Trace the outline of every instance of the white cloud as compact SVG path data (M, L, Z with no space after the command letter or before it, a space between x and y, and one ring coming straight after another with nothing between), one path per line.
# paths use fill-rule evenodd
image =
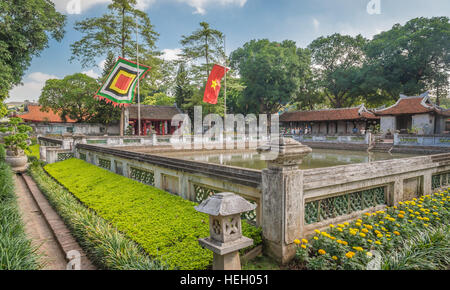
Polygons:
M108 4L112 1L110 0L52 0L52 1L55 5L56 10L60 12L71 14L76 14L76 10L80 9L79 13L83 13L83 12L88 10L94 6L100 4L104 4L108 3Z
M40 72L34 72L25 77L25 80L22 85L17 86L13 88L10 92L10 100L13 101L26 101L24 100L37 101L41 93L42 88L44 87L45 83L48 79L58 79L58 77L54 75L47 74Z
M180 56L179 56L182 52L182 50L178 48L174 49L166 49L162 50L163 55L159 58L161 58L168 61L176 60L180 59Z
M88 76L96 79L100 77L101 76L92 69L86 71L82 71L82 73Z
M195 14L199 14L203 15L206 14L206 7L209 7L213 5L217 5L217 4L222 6L229 5L239 5L237 6L242 7L246 4L247 0L176 0L181 3L185 3L192 7L196 9Z

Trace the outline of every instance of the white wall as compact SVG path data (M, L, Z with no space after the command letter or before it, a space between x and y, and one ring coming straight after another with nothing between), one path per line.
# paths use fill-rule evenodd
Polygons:
M391 133L394 133L396 128L396 118L392 116L382 116L381 118L380 125L381 130L385 135L390 129Z
M74 134L93 135L105 135L106 133L109 135L119 135L119 125L107 125L99 124L77 123L52 123L48 124L30 124L33 128L35 133L44 135L47 134L57 134L72 133L68 131L68 128L73 128L73 132ZM100 128L105 128L105 132L101 132Z
M419 134L423 135L423 134L427 135L434 134L434 126L435 118L433 115L429 114L422 114L418 115L413 115L412 118L412 127L414 128L418 128L419 130Z

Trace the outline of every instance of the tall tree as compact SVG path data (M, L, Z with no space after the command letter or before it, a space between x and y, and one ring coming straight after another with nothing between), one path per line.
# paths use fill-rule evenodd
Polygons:
M73 57L70 60L79 59L83 67L92 66L95 62L97 57L104 55L111 51L115 54L125 58L136 59L136 30L137 28L140 40L140 53L143 55L152 55L155 48L155 44L158 34L155 32L148 16L145 12L135 8L137 0L113 0L108 7L108 12L100 17L87 19L76 23L75 29L84 34L83 38L71 45ZM124 111L122 108L120 131L120 135L124 136ZM136 25L136 19L138 24Z
M450 66L450 25L448 17L434 17L432 18L416 18L409 21L404 25L396 24L391 30L377 34L365 49L368 59L366 68L368 85L377 89L383 94L388 96L393 100L397 100L400 93L410 95L422 94L424 90L433 90L437 98L438 105L441 98L447 96L450 88L449 80Z
M231 66L238 71L241 78L242 83L245 87L243 93L242 105L249 109L249 113L258 113L271 114L276 113L290 102L292 98L298 90L303 76L308 67L308 63L303 61L304 57L300 57L305 51L296 47L295 42L287 40L282 42L271 42L266 39L261 40L253 40L243 45L243 47L236 50L231 54Z
M63 119L69 118L81 122L87 122L107 124L117 121L120 117L120 108L112 108L111 104L93 98L100 83L93 78L81 73L67 76L63 79L49 79L42 90L39 102L46 111L50 109L60 114Z
M312 59L313 71L317 78L318 84L332 107L339 108L353 105L355 103L358 91L355 86L354 80L357 76L364 62L365 56L363 49L367 40L360 35L353 37L336 34L326 37L320 37L312 42L307 48L311 51Z
M202 82L207 78L214 62L222 62L225 57L223 46L223 33L217 30L211 28L209 24L205 22L200 22L201 27L188 36L182 36L182 40L180 42L183 47L183 56L185 60L194 62L201 59L205 61L202 65L194 65L197 71L202 71L206 73L201 78L201 73L197 76L200 77L199 81Z
M4 100L8 95L9 90L15 85L19 84L25 72L34 56L39 56L40 52L47 47L50 38L60 41L63 40L66 17L56 11L52 1L46 0L10 0L6 1L0 1L0 102Z

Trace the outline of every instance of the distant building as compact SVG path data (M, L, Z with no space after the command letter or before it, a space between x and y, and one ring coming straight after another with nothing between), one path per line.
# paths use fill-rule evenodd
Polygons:
M23 114L17 114L14 116L22 118L24 122L41 123L74 123L77 121L68 118L64 121L59 114L55 113L51 108L48 112L42 111L42 106L34 103L26 103Z
M450 130L450 111L433 104L427 92L419 96L414 96L412 97L401 95L397 103L390 107L375 111L376 115L381 117L381 129L384 133L391 132L400 131L401 134L406 134L416 129L420 135L444 134L448 134Z
M140 111L141 129L141 135L145 136L154 133L158 135L169 135L173 134L177 127L171 126L171 121L174 116L178 114L182 114L181 110L174 106L161 106L141 105ZM138 135L138 105L135 104L128 106L125 112L125 123L132 127L133 134Z
M356 127L358 134L362 130L367 130L372 126L378 124L380 118L365 108L364 104L359 106L351 108L331 109L312 111L307 111L287 112L282 114L280 118L280 122L285 129L304 128L311 128L313 134L321 134L325 135L338 134L352 134Z

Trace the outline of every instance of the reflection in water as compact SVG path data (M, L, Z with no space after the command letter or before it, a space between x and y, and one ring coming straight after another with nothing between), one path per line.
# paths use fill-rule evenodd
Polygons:
M367 152L361 151L336 150L314 149L314 151L304 158L303 162L300 167L302 169L308 169L328 167L343 165L372 162L377 161L413 157L416 155L403 154L373 153L368 154ZM178 156L173 157L189 160L205 162L254 169L262 169L266 168L266 161L260 159L260 154L252 152L248 152L246 153L233 153L211 154L207 153L203 154L196 153L192 155ZM164 155L171 156L170 154Z

